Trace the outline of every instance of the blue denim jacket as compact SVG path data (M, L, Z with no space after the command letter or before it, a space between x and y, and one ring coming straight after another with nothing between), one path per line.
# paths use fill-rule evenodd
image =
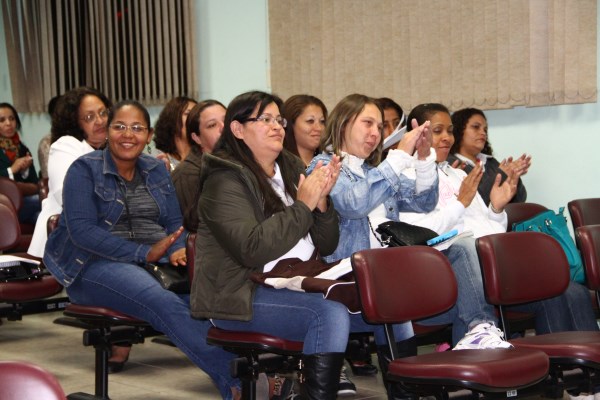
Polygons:
M386 206L386 217L390 220L399 221L399 212L409 210L413 212L426 213L434 209L438 200L438 184L437 177L432 187L416 195L415 188L415 181L403 175L398 176L386 160L375 167L364 163L362 167L364 178L355 174L343 164L337 181L330 193L335 209L339 213L340 235L338 246L333 254L323 258L327 262L333 262L351 256L354 252L370 248L370 230L368 218L368 214L382 203ZM322 161L325 166L331 158L330 154L322 153L313 159L307 170L309 174L318 161Z
M131 263L144 263L151 246L136 243L114 236L110 231L124 212L123 194L117 185L118 175L116 167L108 149L91 152L81 157L72 164L65 177L63 189L63 209L57 229L51 233L46 244L43 261L55 278L65 286L69 286L87 264L99 259ZM167 234L174 232L182 225L182 218L174 187L169 174L161 161L147 155L141 154L137 162L137 169L141 174L149 192L159 207L159 224L164 227ZM169 249L168 256L174 251L185 246L184 234Z

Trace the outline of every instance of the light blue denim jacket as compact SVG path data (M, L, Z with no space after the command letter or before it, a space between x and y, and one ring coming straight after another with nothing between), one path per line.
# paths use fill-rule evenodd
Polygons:
M69 169L65 178L63 189L63 208L58 227L49 236L45 249L43 261L55 278L66 287L70 285L84 267L92 261L100 259L131 263L144 263L150 249L149 245L140 244L114 236L110 231L124 212L123 194L117 185L118 175L116 167L108 149L90 152L76 160ZM174 232L182 225L182 218L174 187L169 174L162 161L150 156L141 154L137 162L137 168L143 179L150 194L159 207L159 215L158 224L164 227L167 234ZM169 248L167 255L180 248L185 247L184 234Z
M385 160L376 167L363 163L362 168L364 177L355 174L347 166L343 164L337 181L330 193L335 209L339 213L340 235L338 246L333 254L323 258L327 262L333 262L351 256L354 252L370 248L370 230L368 218L368 214L381 204L385 204L386 216L389 220L399 221L399 211L408 211L426 213L434 209L438 200L438 183L437 174L432 186L418 194L416 192L416 181L403 175L397 176L389 162ZM331 154L322 153L314 158L307 169L307 173L311 172L319 161L323 161L325 166L331 158Z

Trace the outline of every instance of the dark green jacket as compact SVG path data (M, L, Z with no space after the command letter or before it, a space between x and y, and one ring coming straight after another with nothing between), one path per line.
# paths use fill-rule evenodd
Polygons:
M171 177L176 190L177 196L183 217L183 223L186 230L190 232L196 232L198 223L198 200L200 192L199 184L201 173L202 153L195 145L192 150L185 160L178 165L172 173Z
M331 205L326 212L312 211L303 203L298 202L270 216L265 214L263 208L263 198L256 179L250 170L239 164L205 153L203 160L201 184L202 190L198 206L199 221L196 244L195 270L191 294L191 310L194 317L248 321L252 318L252 304L255 285L248 277L251 272L261 271L265 264L284 255L302 238L309 232L313 242L321 255L328 255L335 250L339 238L338 215ZM297 171L296 182L305 169L299 158L284 150L282 163L289 165Z

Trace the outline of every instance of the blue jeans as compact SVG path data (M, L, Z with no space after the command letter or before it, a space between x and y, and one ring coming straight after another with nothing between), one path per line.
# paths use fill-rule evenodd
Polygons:
M303 354L328 353L345 353L349 332L373 332L377 343L383 345L387 343L384 332L383 325L372 325L365 322L361 314L349 314L345 306L340 303L324 299L322 294L298 292L285 289L276 289L258 286L255 291L253 302L253 317L251 321L211 320L219 328L234 330L262 332L290 340L304 341ZM410 323L393 325L396 342L413 337L412 327Z
M191 318L189 303L189 295L181 296L162 288L153 277L137 265L103 260L90 263L84 268L72 284L66 289L70 299L77 304L108 307L150 323L152 327L168 336L175 345L195 364L212 378L224 399L232 399L231 387L239 387L239 382L230 376L230 361L236 356L219 348L206 343L207 330L211 327L210 322Z
M41 204L39 199L39 195L35 194L37 195L24 196L22 205L19 211L19 215L18 217L20 222L35 225L38 217L41 211Z
M539 301L508 307L507 310L535 313L535 329L537 334L570 331L597 331L599 330L591 303L589 290L583 285L570 281L569 285L564 293L559 296Z
M451 309L444 313L418 322L424 325L431 325L452 323L452 336L454 345L464 337L470 327L483 322L492 322L497 325L497 319L494 307L487 302L485 297L483 283L479 261L475 246L475 240L471 237L466 237L458 240L447 249L442 251L449 260L457 281L458 295L456 303Z

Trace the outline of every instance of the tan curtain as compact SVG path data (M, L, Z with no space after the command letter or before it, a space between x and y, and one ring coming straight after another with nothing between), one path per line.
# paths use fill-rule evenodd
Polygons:
M175 96L198 97L198 92L195 62L193 25L194 21L193 0L59 0L52 2L45 0L1 0L14 107L23 112L44 112L48 101L54 96L77 86L91 86L100 90L113 100L135 99L147 105L163 104Z
M347 94L358 92L376 97L390 97L408 109L425 102L440 102L454 109L470 106L486 109L591 102L597 99L596 55L597 0L295 0L269 0L270 47L272 90L284 98L297 93L308 93L319 97L330 107Z

